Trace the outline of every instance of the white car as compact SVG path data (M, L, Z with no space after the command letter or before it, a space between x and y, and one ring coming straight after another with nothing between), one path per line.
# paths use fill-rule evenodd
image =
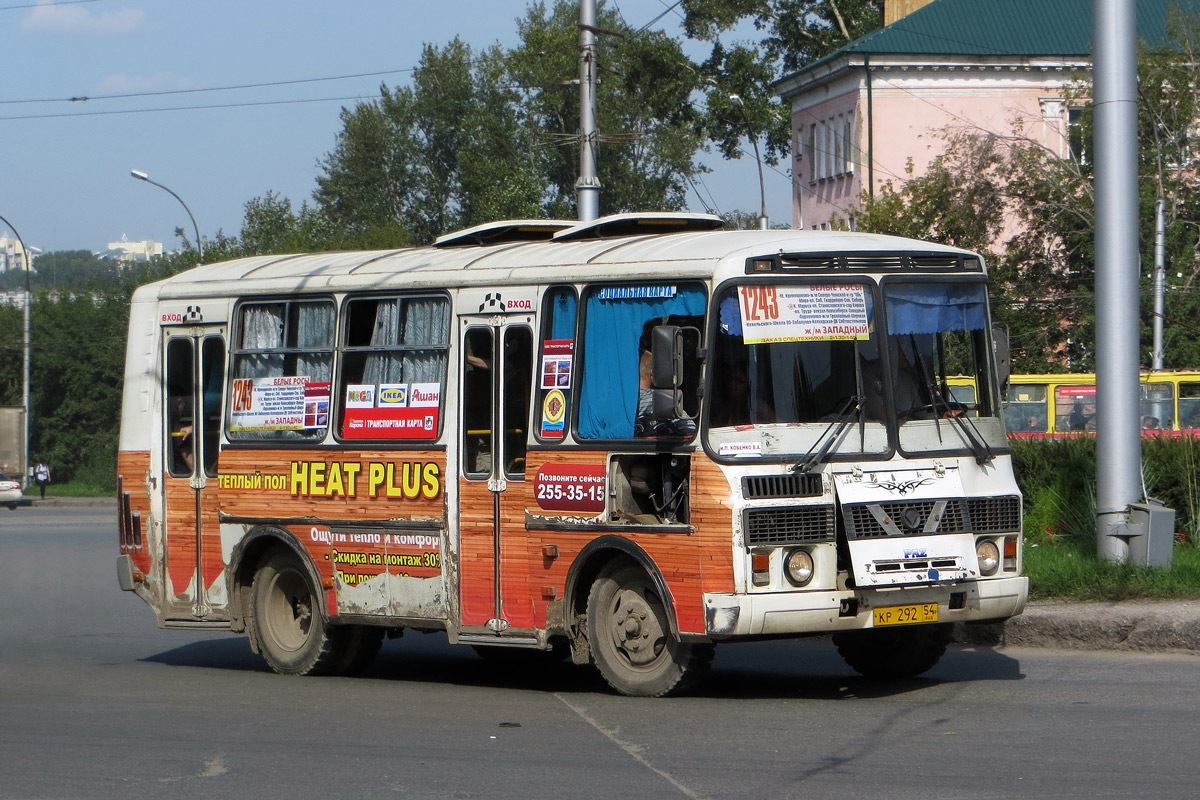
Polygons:
M27 505L30 501L23 496L20 481L16 476L11 476L0 472L0 505L6 506L10 509L16 509L18 505Z

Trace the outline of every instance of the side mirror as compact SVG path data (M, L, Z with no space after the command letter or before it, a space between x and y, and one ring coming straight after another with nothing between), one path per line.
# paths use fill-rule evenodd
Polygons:
M661 325L654 328L651 335L651 386L653 393L652 413L657 421L690 420L694 431L694 419L698 415L701 369L704 353L700 347L700 332L697 328L672 325Z
M679 326L661 325L653 329L651 337L651 348L652 368L651 387L653 391L653 413L656 419L665 420L682 416L683 354L684 347L682 330Z

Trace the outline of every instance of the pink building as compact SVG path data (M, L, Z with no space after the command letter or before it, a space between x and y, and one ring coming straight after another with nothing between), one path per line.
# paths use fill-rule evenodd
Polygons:
M883 0L885 26L774 84L774 88L791 107L793 135L793 226L825 230L838 218L845 224L850 210L889 181L898 188L911 174L920 175L932 159L944 151L946 130L956 128L1011 135L1015 130L1062 156L1068 156L1068 129L1078 110L1065 107L1063 89L1085 75L1091 64L1092 0ZM1162 39L1169 0L1137 0L1138 34L1152 43Z

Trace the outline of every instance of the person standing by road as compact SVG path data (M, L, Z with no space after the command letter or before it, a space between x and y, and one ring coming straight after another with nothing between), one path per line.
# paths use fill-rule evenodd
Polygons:
M51 480L49 467L43 461L39 461L34 471L35 481L40 491L40 498L44 500L46 487Z

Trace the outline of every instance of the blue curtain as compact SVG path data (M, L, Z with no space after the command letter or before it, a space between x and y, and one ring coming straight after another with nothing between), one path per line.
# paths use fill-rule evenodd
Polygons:
M889 335L933 334L951 331L984 329L986 320L985 308L986 294L983 284L924 283L920 284L888 283L885 290Z
M622 291L607 290L592 292L587 299L583 349L584 368L581 391L578 435L583 438L633 438L640 379L638 375L639 341L646 321L672 316L702 316L705 308L704 292L698 288L648 287L619 287ZM667 293L664 289L673 292L673 296L660 296ZM644 293L650 297L629 296Z
M551 318L549 338L559 340L573 340L575 332L576 299L573 291L569 289L557 289L552 291L552 297L549 307Z

